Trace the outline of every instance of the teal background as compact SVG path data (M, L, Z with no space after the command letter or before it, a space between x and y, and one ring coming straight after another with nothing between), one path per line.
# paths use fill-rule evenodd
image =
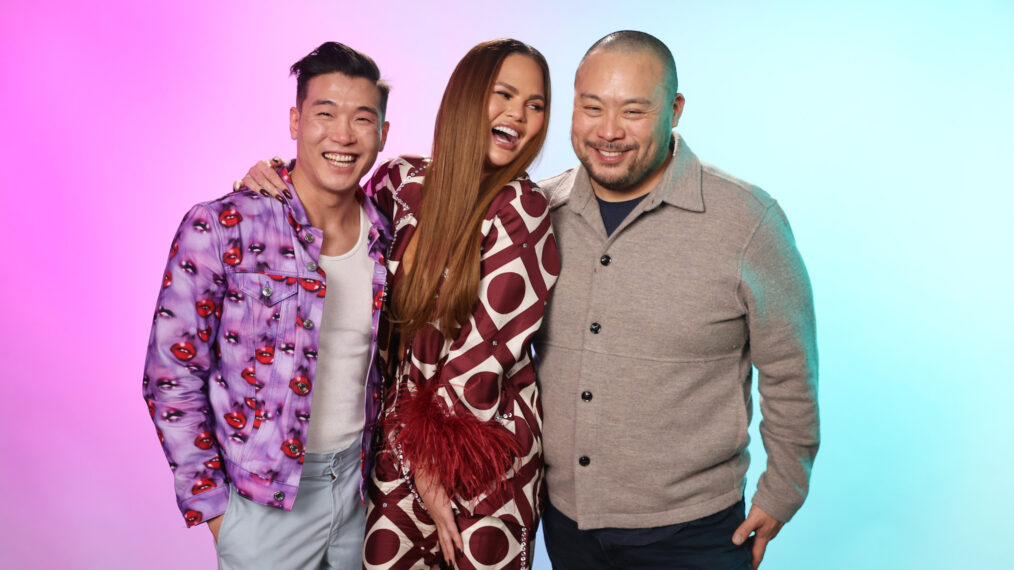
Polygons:
M807 503L770 546L762 569L989 569L1010 567L1012 443L1011 302L1003 289L1011 284L1014 51L1014 5L1008 2L601 2L516 2L201 1L84 3L6 0L0 24L0 119L4 168L0 214L0 371L0 490L0 568L210 568L215 561L207 530L186 530L173 501L170 476L139 392L148 327L169 240L189 204L225 193L257 158L294 155L286 118L295 95L287 66L325 40L340 40L373 55L392 84L387 155L427 152L442 87L458 59L477 41L514 36L543 50L552 68L554 99L548 143L532 177L546 177L576 164L568 137L573 74L584 49L607 32L628 28L654 33L673 49L687 103L679 130L700 158L768 190L785 208L814 283L821 359L820 396L823 440ZM747 493L751 494L765 457L755 433ZM541 552L535 568L549 568Z

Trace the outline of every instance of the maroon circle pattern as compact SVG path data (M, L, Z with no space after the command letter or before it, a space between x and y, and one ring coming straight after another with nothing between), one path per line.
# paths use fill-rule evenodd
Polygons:
M495 527L485 526L475 530L468 539L468 547L476 561L480 564L491 566L504 562L509 553L509 540L503 529Z
M456 508L458 525L467 544L456 561L459 568L523 568L531 561L531 541L542 507L541 408L530 351L531 331L541 324L546 302L559 273L559 258L550 223L547 200L528 179L518 179L505 186L493 200L482 225L482 271L478 302L470 318L448 344L434 327L425 327L411 340L411 358L396 362L381 333L382 370L395 369L386 396L382 427L382 448L371 481L367 520L366 568L388 570L440 564L435 527L413 492L412 465L434 465ZM400 263L417 224L424 159L406 156L379 166L366 191L373 194L382 211L390 216L395 230L394 243L388 259L388 284L395 290L403 277ZM400 536L396 546L387 533L392 531ZM486 489L473 495L463 489ZM393 323L383 322L384 330L391 330Z
M364 549L364 559L366 563L373 565L381 565L392 561L397 555L401 547L399 535L391 529L377 529L368 536Z
M469 403L478 409L487 410L491 408L498 402L500 395L499 391L491 389L497 386L496 378L490 378L496 373L487 371L478 373L470 377L465 384L465 396Z
M489 302L489 307L501 314L508 314L516 310L521 304L526 291L525 278L516 273L503 273L493 278L489 283L487 291Z

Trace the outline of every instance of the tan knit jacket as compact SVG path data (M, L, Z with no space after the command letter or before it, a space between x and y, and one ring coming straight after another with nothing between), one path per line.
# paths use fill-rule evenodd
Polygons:
M553 505L585 529L607 527L634 528L659 526L697 519L729 507L743 495L749 456L747 451L753 369L757 370L762 418L760 430L769 461L751 501L775 518L786 522L803 504L819 440L817 398L817 357L812 297L808 277L783 211L766 192L700 162L680 137L672 159L660 183L608 238L584 167L577 167L539 183L553 204L552 219L561 253L562 271L536 344L542 362L538 372L544 403L544 445L549 495Z

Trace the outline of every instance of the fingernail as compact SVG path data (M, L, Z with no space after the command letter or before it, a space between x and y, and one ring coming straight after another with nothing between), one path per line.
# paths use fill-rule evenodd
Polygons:
M734 535L733 539L733 543L738 546L743 544L744 540L742 536L740 535Z
M272 162L280 164L285 162L284 161L281 157L277 156L276 156L272 158Z
M240 180L236 180L233 185L233 191L238 191L242 186L242 181Z
M261 189L260 188L259 193L265 197L271 197L270 193L265 190L266 189Z

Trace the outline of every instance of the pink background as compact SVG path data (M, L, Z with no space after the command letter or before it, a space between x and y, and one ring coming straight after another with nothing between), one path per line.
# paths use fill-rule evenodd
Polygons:
M585 48L607 32L631 27L656 34L674 50L687 105L680 129L698 156L769 190L787 210L815 285L822 362L821 397L824 439L809 501L770 548L765 568L992 568L1009 563L1010 472L1014 472L1011 351L1011 182L1014 7L1004 2L726 2L537 2L196 1L95 3L5 0L0 18L0 155L5 166L0 187L0 568L213 568L213 546L205 528L186 530L173 500L170 475L139 391L144 351L165 256L174 230L190 204L224 194L256 159L295 153L286 128L295 89L286 68L326 39L343 41L372 55L392 85L388 155L428 152L435 110L450 70L471 45L493 37L514 36L541 49L551 64L555 93L548 143L532 177L547 177L575 164L568 137L573 72ZM756 437L748 494L765 457ZM535 567L549 567L541 553Z

